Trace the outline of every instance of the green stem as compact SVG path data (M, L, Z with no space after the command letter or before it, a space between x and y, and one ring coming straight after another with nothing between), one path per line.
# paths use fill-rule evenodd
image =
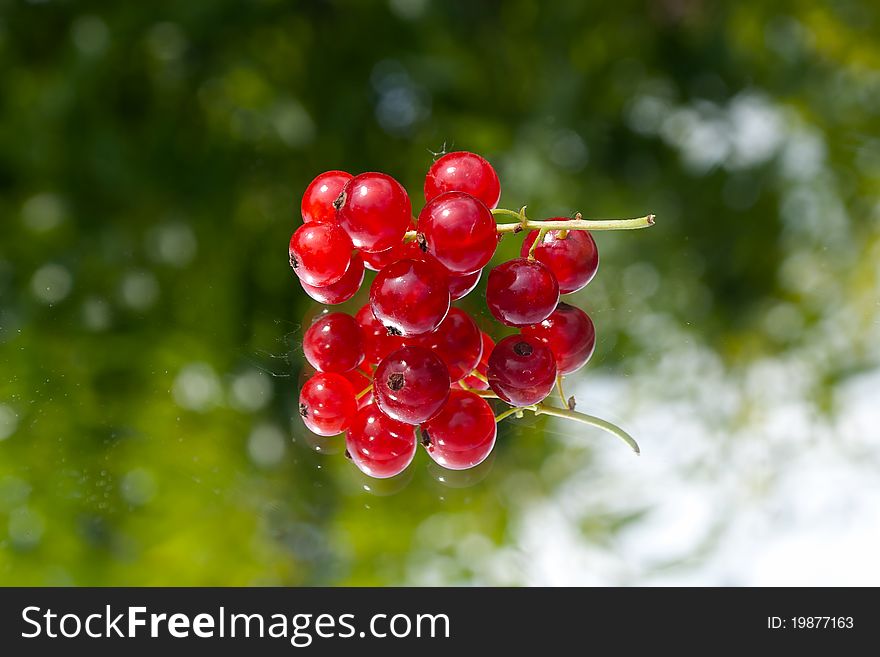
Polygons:
M491 210L492 214L497 217L507 217L517 220L513 223L497 223L497 232L502 234L507 233L515 233L533 229L544 230L559 230L559 239L564 239L568 230L586 230L593 231L616 230L630 230L651 227L655 222L655 214L650 214L635 218L620 219L588 220L582 219L579 212L573 220L529 220L525 213L526 205L519 212L503 208L498 208ZM410 241L417 238L417 229L405 232L404 241ZM534 244L539 244L537 238Z
M372 383L371 384L361 391L356 395L356 400L360 399L372 390L373 386Z
M528 260L535 260L535 253L536 249L539 245L543 243L544 238L546 234L550 229L546 227L541 227L536 238L532 244L528 252Z
M625 230L645 228L654 224L655 215L651 214L642 217L626 219L593 220L577 219L559 221L533 220L527 219L524 213L501 208L491 210L495 216L509 217L517 219L517 223L506 223L498 224L497 229L499 233L514 232L530 229L581 230Z

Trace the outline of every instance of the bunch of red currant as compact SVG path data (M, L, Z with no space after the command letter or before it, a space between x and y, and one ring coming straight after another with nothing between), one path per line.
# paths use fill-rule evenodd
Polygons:
M324 437L346 432L346 453L365 474L383 479L400 473L412 462L417 446L416 427L429 456L446 469L466 469L481 463L493 449L499 420L523 410L573 419L611 431L639 450L632 438L609 422L574 411L574 398L566 400L560 378L582 367L591 357L595 343L594 324L583 310L559 301L560 296L586 287L598 269L597 246L587 230L640 228L653 224L653 215L629 220L584 221L581 217L531 221L524 211L497 209L501 189L497 173L485 159L470 152L454 152L438 158L427 173L424 188L426 205L414 219L407 190L389 175L374 172L355 175L333 170L315 177L304 193L301 208L304 222L289 240L289 262L307 294L323 304L339 304L352 298L360 288L367 268L376 271L367 303L353 316L338 312L322 314L304 333L304 356L317 371L301 389L299 412L308 429ZM486 291L487 307L497 320L521 332L495 343L466 312L450 304L474 290L502 235L529 230L518 257L490 270ZM486 398L497 398L512 406L496 417ZM557 385L564 408L542 403ZM516 222L496 223L496 217L515 218Z

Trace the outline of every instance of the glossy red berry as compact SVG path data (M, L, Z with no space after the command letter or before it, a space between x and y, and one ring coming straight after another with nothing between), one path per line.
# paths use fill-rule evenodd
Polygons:
M351 263L353 244L344 231L333 224L309 223L299 227L292 236L289 245L289 262L294 271L302 282L312 286L325 286L338 282L345 274Z
M366 268L372 271L379 271L390 264L399 259L397 253L400 247L393 247L382 251L373 253L363 252L364 263Z
M438 356L424 348L416 346L407 346L393 352L381 361L375 372L373 393L376 403L385 414L397 420L411 424L419 424L431 418L441 407L449 395L451 382L446 365Z
M501 340L493 349L488 361L488 378L491 389L503 400L515 406L528 406L542 401L550 392L555 384L557 373L554 355L547 346L533 337L522 335L514 335Z
M318 175L307 187L302 198L301 207L302 220L306 223L314 222L325 223L336 223L336 209L333 204L339 196L347 182L352 179L352 175L343 171L333 170Z
M538 261L525 258L517 258L506 262L496 267L490 272L487 283L486 300L491 313L501 322L510 326L523 326L541 322L553 312L559 300L559 289L557 281L548 267Z
M488 363L488 359L496 343L486 333L481 331L482 353L481 359L475 369L483 378L478 377L470 374L460 381L453 384L453 388L458 388L463 389L467 388L481 390L487 390L490 386L483 379L487 377Z
M481 332L472 318L464 311L458 308L451 308L447 316L433 332L417 338L417 344L437 355L446 363L451 381L458 381L467 375L478 366L482 353L482 347Z
M363 359L364 355L361 327L352 315L339 312L320 315L306 331L303 338L303 349L306 360L318 371L344 373L357 367Z
M374 404L369 404L357 411L346 433L346 446L347 452L353 462L364 474L376 478L386 478L394 476L404 471L412 461L416 450L415 427L395 420L386 415Z
M450 299L447 274L440 266L427 260L405 259L391 264L378 273L371 286L370 300L373 313L385 327L398 334L408 336L424 334L435 329L445 317L450 307Z
M357 410L356 393L348 379L343 375L335 373L318 373L309 379L301 389L299 403L299 413L308 429L321 436L329 436L339 434L347 428Z
M588 231L569 231L564 239L560 238L558 229L545 232L544 238L534 251L534 257L548 267L557 279L561 294L567 294L580 290L590 282L596 273L599 263L599 257L596 243ZM521 255L526 258L540 231L533 230L526 237L522 244ZM565 221L567 218L555 218L547 221Z
M465 192L479 199L490 209L497 207L501 192L499 179L492 165L479 155L468 152L453 152L440 157L430 168L426 177L424 189L426 200L430 201L444 192L455 191Z
M493 449L497 433L497 426L492 409L485 400L472 393L453 389L447 401L435 416L421 425L423 442L428 453L435 462L448 469L461 470L473 467L485 460Z
M486 205L475 197L463 192L448 192L438 196L427 203L419 215L417 228L420 241L437 260L452 273L466 274L478 271L490 261L498 243L496 222Z
M595 348L595 329L593 323L587 314L579 308L561 302L550 316L539 324L522 328L522 333L537 339L547 346L553 353L556 360L558 373L562 375L569 374L579 369L588 362Z
M403 346L403 340L400 336L390 335L384 325L374 316L369 303L363 306L357 313L355 317L362 330L363 343L365 355L364 362L370 365L376 365L389 354Z
M464 297L472 291L477 285L481 277L482 269L473 273L462 275L449 275L449 288L451 300L455 301Z
M401 242L410 224L412 215L410 200L404 188L393 178L385 174L372 172L357 175L348 182L336 202L338 223L348 233L355 247L368 252L377 252L386 250Z
M363 281L365 273L362 258L360 252L355 252L352 256L350 265L344 276L338 281L328 286L312 286L300 281L304 290L311 298L320 303L331 305L342 303L352 298L358 291Z

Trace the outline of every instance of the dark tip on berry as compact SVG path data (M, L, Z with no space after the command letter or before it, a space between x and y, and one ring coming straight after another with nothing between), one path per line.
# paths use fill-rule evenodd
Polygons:
M344 204L346 199L346 195L345 191L342 191L337 198L333 201L332 206L333 204L334 209L339 210Z
M296 270L298 268L299 264L298 260L295 255L291 253L290 255L289 253L289 263L292 269Z
M394 372L388 377L387 384L390 389L395 392L400 390L404 387L405 379L403 374L398 372Z
M427 252L428 248L427 241L423 233L417 233L417 242L419 247L422 252Z
M572 394L567 401L567 405L569 410L574 411L576 407L576 400L574 396Z
M521 341L514 345L513 350L517 355L521 356L526 357L530 356L533 352L533 347L525 341Z
M308 417L308 410L307 406L303 403L299 403L299 412L300 416L304 418Z
M344 454L345 458L352 460L352 457L348 449L345 449Z
M422 439L421 441L423 446L426 448L430 447L432 443L430 436L427 430L421 428Z
M391 326L386 326L387 335L392 336L398 337L402 335L401 331L395 327Z

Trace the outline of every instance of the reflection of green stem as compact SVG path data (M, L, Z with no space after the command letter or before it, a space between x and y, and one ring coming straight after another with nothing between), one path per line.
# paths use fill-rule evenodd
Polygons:
M501 421L506 418L521 411L521 408L517 407L511 407L498 415L495 419L496 423Z
M568 407L568 402L565 396L563 388L562 375L557 375L556 382L556 387L561 401L563 406Z
M627 444L636 454L640 454L640 449L638 444L635 439L622 429L612 423L597 417L566 409L560 409L542 404L538 404L533 411L538 415L548 415L571 420L601 429L614 435Z
M353 371L363 376L366 380L371 382L373 380L372 379L369 374L368 374L358 367L353 370Z
M496 422L504 419L520 411L527 410L539 415L546 415L570 420L601 429L615 436L627 444L636 454L640 454L640 447L633 437L615 424L594 416L567 409L561 409L542 403L530 406L520 407L512 407L503 412L496 417ZM467 389L479 397L494 399L499 399L495 392Z
M472 375L475 379L476 378L484 383L488 384L488 379L477 370L473 370L470 374L471 377Z

